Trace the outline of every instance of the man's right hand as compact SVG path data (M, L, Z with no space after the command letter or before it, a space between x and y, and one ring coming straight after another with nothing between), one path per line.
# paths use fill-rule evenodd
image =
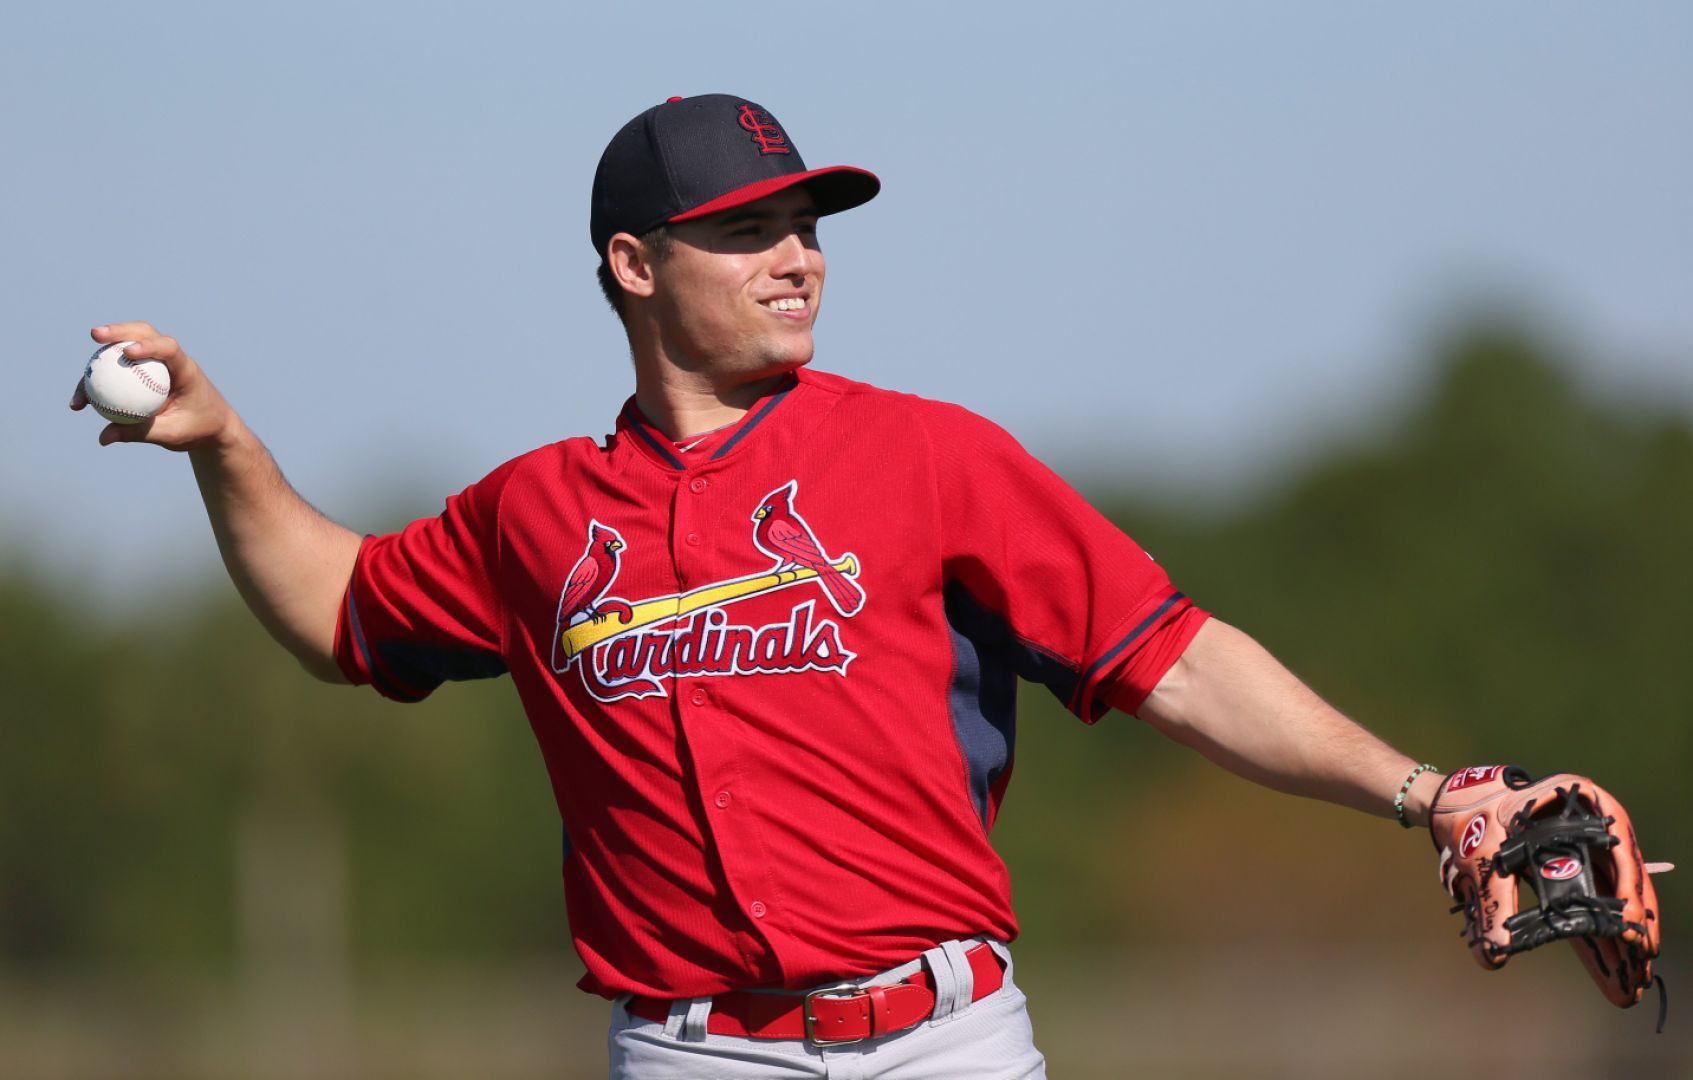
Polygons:
M128 322L95 327L90 336L103 346L122 341L136 342L124 350L129 358L162 360L170 370L171 388L165 404L153 417L132 425L110 424L100 432L100 443L146 442L189 453L190 459L219 549L234 585L268 631L314 675L329 682L346 682L335 660L334 645L341 604L361 545L361 537L318 513L290 487L268 451L174 338L161 334L147 322ZM79 379L69 407L78 411L89 404Z
M144 321L102 325L91 330L91 338L102 346L122 341L135 342L123 351L131 360L150 359L165 363L171 376L170 393L164 405L155 416L134 424L108 424L99 435L101 446L121 442L148 442L180 452L209 446L229 436L239 425L239 419L212 382L172 337L166 336ZM70 400L70 409L81 410L89 403L80 377Z

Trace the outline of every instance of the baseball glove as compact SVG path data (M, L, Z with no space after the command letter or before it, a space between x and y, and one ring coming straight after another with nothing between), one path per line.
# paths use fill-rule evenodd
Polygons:
M1561 772L1535 781L1519 766L1494 766L1464 768L1448 776L1437 791L1431 811L1430 828L1439 857L1442 883L1465 916L1464 934L1478 962L1490 970L1502 967L1512 955L1567 938L1608 1000L1623 1008L1637 1004L1654 981L1651 961L1658 955L1662 921L1650 872L1669 869L1669 864L1645 864L1630 819L1618 800L1587 778ZM1518 882L1526 883L1539 901L1535 907L1519 910ZM1662 978L1656 980L1663 1006Z

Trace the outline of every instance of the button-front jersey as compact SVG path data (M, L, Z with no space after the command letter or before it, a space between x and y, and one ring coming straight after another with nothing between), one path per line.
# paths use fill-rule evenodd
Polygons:
M593 991L687 998L763 984L796 988L891 967L948 938L1016 935L1006 869L987 839L1012 766L1016 677L1043 683L1090 723L1112 704L1132 710L1175 660L1204 619L1143 551L997 427L963 409L801 369L727 431L683 451L628 406L604 446L576 438L520 456L449 501L442 515L365 542L343 607L336 652L346 676L399 700L418 700L443 681L511 673L545 758L565 829L564 887L573 937Z

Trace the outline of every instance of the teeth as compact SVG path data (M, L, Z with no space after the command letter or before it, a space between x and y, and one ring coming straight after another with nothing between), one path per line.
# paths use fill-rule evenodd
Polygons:
M801 310L806 307L806 299L797 297L778 299L766 302L766 306L777 311Z

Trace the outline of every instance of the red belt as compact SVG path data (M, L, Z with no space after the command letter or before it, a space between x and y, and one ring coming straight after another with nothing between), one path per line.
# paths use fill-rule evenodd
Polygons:
M935 1005L934 981L928 970L920 970L902 982L881 986L837 986L796 994L732 991L714 997L706 1026L709 1033L773 1039L802 1039L819 1046L853 1043L909 1028L932 1016ZM988 944L977 944L965 952L973 975L972 1003L1000 989L1003 983L1003 969L997 953ZM625 1003L629 1014L660 1023L667 1021L673 1004L668 1000L636 996Z

